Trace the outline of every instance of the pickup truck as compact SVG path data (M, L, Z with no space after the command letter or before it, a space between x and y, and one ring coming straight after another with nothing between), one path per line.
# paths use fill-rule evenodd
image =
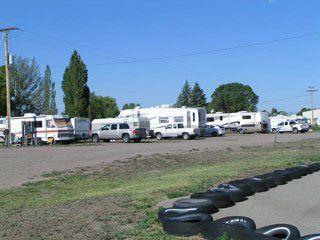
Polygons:
M181 123L176 123L178 124L169 124L165 126L154 129L156 139L159 140L163 139L164 138L174 138L181 137L185 140L188 140L195 137L200 135L200 129L196 128L192 128L184 127L185 126Z
M300 132L303 133L308 131L309 129L308 125L296 122L297 121L285 121L278 124L278 126L277 131L282 133L283 132L291 132L296 133Z
M100 129L92 133L92 138L93 142L98 142L102 140L107 142L111 140L115 140L122 139L124 143L128 143L132 140L135 142L139 142L143 139L145 139L147 135L145 129L133 129L126 123L114 123L110 124L106 124Z

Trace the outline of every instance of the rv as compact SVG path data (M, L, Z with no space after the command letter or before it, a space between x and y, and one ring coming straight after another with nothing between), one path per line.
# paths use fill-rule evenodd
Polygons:
M32 113L28 113L21 117L12 117L10 123L11 121L11 137L13 143L21 143L22 139L26 134L31 135L35 138L39 139L43 142L50 143L68 141L74 140L74 131L69 117L65 115L37 115ZM0 123L1 123L0 128L4 128L6 125L6 118L1 118Z
M192 128L199 129L203 134L205 129L206 123L206 110L202 108L190 108L186 107L178 108L171 107L168 105L163 105L154 107L147 108L143 108L137 107L134 109L128 109L120 111L119 117L131 117L135 116L140 117L145 117L149 119L150 123L150 129L149 136L154 137L157 129L162 128L170 124L176 124L181 123L186 128Z
M71 123L73 127L74 131L74 136L75 140L86 140L90 138L90 119L86 118L71 118Z
M125 123L129 125L130 129L143 129L148 133L150 129L150 123L148 119L144 117L141 117L134 116L130 117L120 117L112 118L94 119L91 123L91 135L99 130L103 127L108 124L117 123Z
M207 124L210 125L218 126L239 131L241 133L251 133L256 132L267 133L269 124L268 113L263 111L261 112L253 112L241 111L236 113L223 113L219 112L207 114Z

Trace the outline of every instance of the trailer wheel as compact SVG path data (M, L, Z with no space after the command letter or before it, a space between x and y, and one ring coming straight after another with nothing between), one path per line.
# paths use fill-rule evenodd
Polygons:
M157 140L161 140L162 138L162 134L160 133L156 133L156 135L155 135Z
M48 138L47 142L49 145L53 145L55 142L55 141L53 137L49 137L51 138Z
M187 133L183 133L182 136L184 140L189 140L190 138L189 134Z

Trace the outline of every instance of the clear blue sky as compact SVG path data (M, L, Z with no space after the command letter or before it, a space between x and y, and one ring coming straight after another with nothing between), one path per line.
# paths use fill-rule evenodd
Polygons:
M0 27L15 25L25 31L12 33L10 44L11 53L27 57L35 57L43 70L46 64L52 67L53 78L57 85L58 108L61 112L64 108L62 98L61 83L64 70L74 49L78 50L85 63L89 65L116 61L165 56L230 47L251 43L266 41L308 33L320 31L320 0L215 0L189 1L167 0L157 1L143 0L135 1L95 0L87 1L63 0L49 1L32 0L26 1L11 0L1 3L2 11L0 15ZM304 106L309 106L309 98L305 96L289 100L263 103L265 101L281 99L294 96L304 95L309 84L319 88L320 74L320 35L311 37L286 41L264 46L259 46L209 54L147 62L111 65L88 66L90 89L98 94L115 97L120 106L127 102L138 102L145 106L174 102L185 80L192 82L198 81L205 91L208 99L215 88L220 84L235 81L251 85L260 98L259 110L270 109L274 106L294 113ZM3 47L0 47L0 63L4 63L3 54ZM318 92L316 98L316 107L320 105Z

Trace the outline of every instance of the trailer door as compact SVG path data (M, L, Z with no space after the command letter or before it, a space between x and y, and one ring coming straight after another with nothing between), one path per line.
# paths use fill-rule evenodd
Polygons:
M187 127L190 128L191 126L191 115L190 111L187 111Z

